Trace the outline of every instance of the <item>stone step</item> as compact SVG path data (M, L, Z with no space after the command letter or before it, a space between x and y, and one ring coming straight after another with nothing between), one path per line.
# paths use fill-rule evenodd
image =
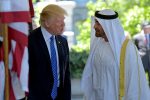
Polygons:
M71 100L83 100L83 96L81 95L72 95L72 96Z
M83 94L81 90L81 79L71 79L71 83L72 95L72 99L70 100L83 100Z
M72 95L82 95L81 88L81 79L71 79L71 85Z

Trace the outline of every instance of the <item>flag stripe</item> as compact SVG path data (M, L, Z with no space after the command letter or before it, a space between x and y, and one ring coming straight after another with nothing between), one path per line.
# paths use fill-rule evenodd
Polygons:
M29 4L31 17L34 17L34 10L32 2L32 0L29 0Z
M28 38L29 30L28 23L31 22L32 22L30 9L32 9L32 4L31 0L0 0L0 22L9 24L8 25L8 30L9 54L9 71L10 79L9 83L10 87L10 94L9 96L10 100L17 100L23 98L25 95L25 91L28 92L28 71L29 67L28 62ZM33 14L33 9L32 12ZM29 3L30 1L30 5Z
M4 100L4 93L5 79L5 69L3 60L0 60L0 100ZM0 56L0 58L1 58L1 57Z
M10 23L9 26L10 27L13 29L18 31L26 35L30 34L29 33L29 26L27 22L16 22L14 23Z
M12 39L16 41L22 45L25 46L29 45L28 44L28 39L27 35L26 35L23 33L10 27L9 27L8 31L10 34L9 35L9 39Z
M25 97L25 93L22 89L19 78L17 77L17 73L12 71L10 72L11 80L11 84L15 98L17 98L14 100L18 100L19 98L19 100Z
M10 73L9 74L9 100L15 100L14 92L12 86L12 79Z
M13 11L11 12L18 11L29 11L29 0L14 0L16 1L12 0L0 0L0 8L1 6L0 12L6 12Z
M4 59L4 49L3 44L0 48L0 61L3 61Z
M20 46L18 45L20 44L16 44L15 49L15 51L13 53L13 65L11 70L15 72L17 72L17 76L20 77L21 67L22 60L24 49L24 47Z
M14 28L9 27L8 33L9 32L10 33L9 36L9 40L17 41L15 46L15 49L14 49L13 53L13 62L12 69L10 70L17 72L17 76L20 77L21 67L22 59L24 52L25 47L27 47L28 40L27 36L19 31L12 29ZM11 46L12 49L13 47L12 46L14 45L11 45Z
M28 89L28 74L29 70L28 59L28 49L26 46L24 49L24 54L23 54L21 68L20 75L19 79L20 77L20 82L22 86L22 89L27 92L29 92Z
M31 16L29 11L20 11L16 12L0 12L0 17L1 15L0 22L4 23L17 22L31 22ZM8 18L8 16L9 16L9 17ZM17 16L17 17L16 18L16 16Z

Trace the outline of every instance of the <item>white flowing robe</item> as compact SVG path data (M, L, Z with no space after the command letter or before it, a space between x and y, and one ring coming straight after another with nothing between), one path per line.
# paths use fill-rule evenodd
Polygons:
M117 65L117 63L114 58L113 52L111 48L109 43L99 38L99 39L96 40L93 46L93 50L90 54L85 68L84 71L82 79L82 89L86 100L118 100L119 92L119 68ZM130 41L127 46L125 60L125 93L124 100L150 100L150 93L147 81L145 75L145 74L141 60L138 54L136 54L136 48L135 48L133 43ZM140 99L137 98L140 97Z
M94 54L95 55L92 60L93 70L93 86L95 93L94 92L95 98L95 100L117 100L117 96L118 88L117 89L118 83L118 73L119 71L114 60L114 56L110 46L108 42L102 41L103 43L102 42L101 46L96 46L96 48Z

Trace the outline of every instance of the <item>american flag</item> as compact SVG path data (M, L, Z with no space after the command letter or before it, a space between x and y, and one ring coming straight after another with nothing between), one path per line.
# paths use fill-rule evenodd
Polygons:
M33 16L33 11L32 2L29 0L0 0L0 22L3 23L7 23L8 25L8 38L9 44L8 42L9 52L9 69L10 81L9 79L10 89L9 88L10 93L9 100L13 100L20 99L24 97L25 97L25 92L28 92L28 72L29 68L28 61L28 47L27 49L28 44L28 40L29 28L28 23L31 22L31 16ZM3 94L0 90L0 100L3 100L4 98ZM2 69L1 66L4 64L2 63L1 63L3 59L0 59L1 60L0 64L0 69ZM0 82L1 88L2 87L4 82L3 83L0 79ZM32 9L32 13L31 14L30 9ZM2 72L4 73L5 72L1 70L1 72ZM1 74L0 78L2 76ZM1 56L0 58L2 58Z
M3 100L4 96L4 90L5 78L5 74L4 69L5 71L3 59L4 58L3 51L4 53L3 48L3 47L4 46L0 45L0 100ZM1 43L3 39L1 38L3 37L0 37L0 41ZM1 32L1 31L0 30L0 32Z

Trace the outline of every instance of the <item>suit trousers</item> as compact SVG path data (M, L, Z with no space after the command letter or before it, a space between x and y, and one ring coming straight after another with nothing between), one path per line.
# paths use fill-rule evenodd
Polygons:
M61 88L59 87L58 86L58 91L57 96L55 100L64 100L63 97L63 92ZM29 99L28 97L27 100L36 100L34 99L29 98L31 99ZM22 100L26 100L25 97L24 99L20 99ZM51 100L53 99L48 99Z

